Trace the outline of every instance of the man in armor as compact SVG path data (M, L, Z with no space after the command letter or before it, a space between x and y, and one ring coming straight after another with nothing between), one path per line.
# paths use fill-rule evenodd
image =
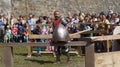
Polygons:
M61 43L61 45L63 45L66 43L71 39L69 38L69 34L68 32L64 26L66 26L67 23L66 20L63 17L61 17L61 15L60 15L60 11L57 11L58 10L54 11L54 17L55 17L55 19L53 23L53 42L55 42L56 45L58 43L60 44ZM61 55L61 53L67 56L67 64L69 64L70 63L70 55L69 55L69 49L68 49L68 46L58 46L57 45L55 46L56 62L54 64L59 64L60 63L60 55ZM64 31L64 32L63 31ZM62 33L61 32L62 32ZM61 42L62 42L62 43Z

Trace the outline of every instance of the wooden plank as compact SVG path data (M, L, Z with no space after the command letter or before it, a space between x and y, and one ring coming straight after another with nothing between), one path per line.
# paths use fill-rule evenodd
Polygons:
M56 56L56 55L54 51L41 51L38 53L52 53L55 58ZM37 53L37 51L32 51L32 53Z
M37 35L33 34L35 35L29 35L29 39L43 39L41 38L47 39L51 39L52 38L52 34L46 35Z
M37 43L31 42L33 43L0 43L0 46L14 46L12 47L17 46L42 46L40 47L45 46L49 46L53 45L51 46L56 46L54 43ZM85 41L71 41L73 42L69 42L64 45L60 45L63 43L58 43L57 46L82 46L86 46L87 42Z
M120 35L105 35L103 36L99 36L89 37L83 38L83 40L96 41L100 41L109 40L113 40L120 39Z
M29 39L52 39L52 34L48 34L50 35L29 35ZM71 38L80 38L80 34L76 34L78 35L73 35L69 37Z
M104 32L100 30L95 31L85 30L83 31L81 31L77 33L71 34L70 33L70 38L80 38L80 34L86 34L95 33ZM29 35L29 39L38 39L42 38L47 39L52 39L52 34L46 35L38 35L32 34L34 35Z
M8 46L10 47L3 47L2 52L3 52L2 56L3 54L2 58L3 56L3 61L2 59L3 63L3 67L13 67L13 60L12 47Z
M55 51L40 51L40 53L53 53ZM32 51L32 53L37 53L37 51Z
M76 51L69 51L69 53L73 54L77 54L78 55L79 54L78 51L74 50ZM54 53L54 51L40 51L40 53ZM32 51L32 53L37 53L37 51Z
M78 32L73 34L69 34L69 35L71 39L71 35L72 36L84 33L89 31L93 29L87 29L89 30L78 31Z
M51 26L51 24L33 24L29 25L29 26L33 25L31 26L43 26L43 25L47 26ZM36 19L38 18L33 18Z
M46 35L37 35L33 34L35 35L29 35L29 39L38 39L42 38L47 39L52 39L52 34ZM80 38L80 34L90 31L91 29L90 30L86 30L80 31L76 33L72 34L69 34L70 38Z
M104 30L95 30L97 31L91 30L93 31L88 31L81 34L87 34L94 33L94 34L102 32L107 32Z
M88 43L86 47L85 46L86 51L85 60L85 67L95 67L94 62L95 64L94 60L94 56L95 58L94 53L94 43Z
M74 24L70 24L73 25L85 24L89 24L87 25L94 24L103 24L107 25L116 26L118 24L109 24L96 22L90 23L92 22L88 23L90 22L86 23L82 23ZM46 25L47 26L51 26L53 24L31 24L30 27L31 25L36 26L41 26ZM35 18L33 19L37 19L39 18Z

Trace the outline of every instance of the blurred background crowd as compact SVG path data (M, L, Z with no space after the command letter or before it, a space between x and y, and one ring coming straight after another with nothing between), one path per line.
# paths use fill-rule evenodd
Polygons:
M14 16L12 13L10 18L7 18L5 14L0 14L0 36L1 42L7 43L10 42L28 42L29 30L31 33L32 34L39 34L43 35L52 34L53 32L53 24L52 26L54 19L54 18L47 16L41 16L37 17L33 14L31 12L28 16L24 15L20 15L19 17L14 17ZM112 35L115 27L120 24L120 15L118 13L114 13L109 7L108 10L106 12L96 13L98 14L94 13L85 13L81 11L80 13L71 14L69 11L66 16L63 16L63 20L67 22L66 27L66 28L70 34L76 33L76 32L89 29L92 28L92 30L97 31L97 30L101 30L103 32L95 33L81 34L81 37L88 37L97 36ZM96 46L97 51L106 51L106 42L104 41L100 42L98 42L96 43L97 47ZM49 42L52 40L50 39L38 39L33 41L42 42ZM50 47L49 49L49 47L46 49L50 50L54 50L54 47ZM98 44L103 44L102 46ZM73 40L75 39L70 39Z

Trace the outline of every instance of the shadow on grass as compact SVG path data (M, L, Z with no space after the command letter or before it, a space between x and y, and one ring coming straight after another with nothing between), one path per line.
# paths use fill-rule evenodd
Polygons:
M27 56L27 53L14 53L14 55L25 56ZM33 56L37 56L39 54L35 53L30 54ZM50 55L51 57L51 54L49 53L45 54L40 54L45 56Z
M55 62L49 61L40 60L30 59L24 59L27 61L36 62L42 64L53 64Z
M27 56L27 53L14 53L14 55L25 56Z

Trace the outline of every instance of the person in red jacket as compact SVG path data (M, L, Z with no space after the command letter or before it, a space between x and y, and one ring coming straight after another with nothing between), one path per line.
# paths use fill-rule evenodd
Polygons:
M13 27L11 29L13 36L13 40L16 42L18 42L18 38L17 33L18 35L18 29L16 25L17 24L13 24Z
M55 64L59 64L60 62L60 57L61 53L67 56L67 64L68 64L72 63L70 62L70 58L68 46L55 46L55 50L56 58L56 62L53 63ZM56 10L55 12L54 10L54 15L55 19L53 23L53 30L54 32L54 28L58 26L60 23L64 25L64 27L67 23L67 22L62 16L61 18L60 11Z

